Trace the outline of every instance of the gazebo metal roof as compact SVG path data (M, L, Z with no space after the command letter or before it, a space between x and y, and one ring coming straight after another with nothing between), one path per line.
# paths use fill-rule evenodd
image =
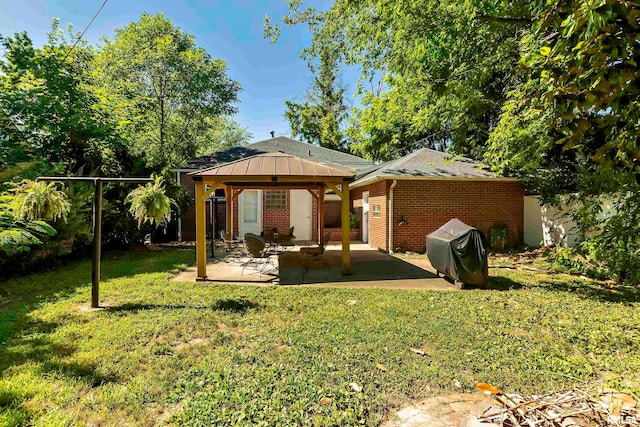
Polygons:
M309 178L326 179L353 179L356 171L341 169L283 153L264 153L188 174L196 180L208 177L225 180L229 179L234 180L241 177L245 180L255 177L257 181L263 181L267 178L288 177L287 181L293 178L301 178L306 182Z

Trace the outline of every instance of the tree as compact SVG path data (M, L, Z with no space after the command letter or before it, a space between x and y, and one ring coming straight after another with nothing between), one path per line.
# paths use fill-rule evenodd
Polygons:
M118 150L122 148L113 136L112 122L107 111L102 108L96 95L88 72L94 55L93 49L86 42L80 42L73 49L64 32L58 28L58 21L54 20L47 43L41 48L35 48L26 33L19 33L11 37L0 36L0 43L5 50L4 58L0 60L0 106L2 110L0 150L8 156L4 158L3 167L14 165L20 162L37 161L46 164L61 164L65 173L74 173L84 169L91 171L101 171L119 162L113 160ZM71 34L71 26L66 33Z
M229 116L220 116L213 118L207 118L205 130L203 133L196 136L197 151L195 155L199 156L213 153L213 152L247 144L252 137L252 134L247 129L242 127L234 120Z
M194 157L198 150L199 135L207 132L209 123L221 115L227 115L236 112L233 106L240 88L239 84L226 75L226 63L222 60L213 58L202 48L196 47L194 37L178 28L161 14L155 16L143 14L139 21L131 23L116 31L115 39L105 39L105 45L96 58L96 72L102 87L102 100L114 110L119 118L119 130L129 142L134 153L144 156L148 166L157 170L181 166L185 160Z
M325 12L303 7L302 1L290 2L290 12L283 20L288 25L308 24L313 34L312 44L302 53L307 57L317 56L324 49L331 49L345 64L358 66L363 70L357 93L362 96L362 108L356 110L348 133L356 142L354 149L359 153L375 160L394 158L410 150L415 141L422 140L424 145L439 147L446 143L455 152L478 158L482 155L486 138L497 123L508 92L520 82L520 76L514 70L519 58L520 35L531 26L531 7L527 1L442 1L438 2L403 0L391 2L368 0L357 2L338 0ZM267 19L265 26L267 36L277 36L279 30Z
M344 103L344 88L338 84L338 66L335 56L326 49L320 53L319 66L310 66L311 71L315 74L312 86L305 95L306 100L302 103L297 103L290 101L286 101L285 118L290 122L292 138L299 137L304 140L327 148L344 151L347 149L341 125L347 117L347 109Z
M522 39L524 53L521 61L530 82L520 93L514 93L512 100L525 101L524 115L530 108L546 112L548 128L562 136L556 142L566 150L577 150L596 162L621 166L633 172L640 184L640 70L638 66L640 59L640 5L624 0L605 0L593 2L552 0L536 2L536 22L532 33Z

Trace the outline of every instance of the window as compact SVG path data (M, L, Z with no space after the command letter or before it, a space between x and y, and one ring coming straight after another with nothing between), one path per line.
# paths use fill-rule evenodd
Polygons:
M381 206L379 205L372 205L372 217L375 218L381 218Z
M266 190L265 210L286 210L286 201L287 191L283 190L271 190L267 191Z

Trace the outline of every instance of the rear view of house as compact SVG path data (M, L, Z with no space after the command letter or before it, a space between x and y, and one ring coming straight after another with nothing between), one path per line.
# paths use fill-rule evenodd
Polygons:
M497 176L479 167L478 163L466 158L456 157L434 150L423 148L402 158L374 167L350 185L353 209L362 219L362 240L377 248L387 251L409 250L421 252L425 251L425 237L451 219L456 218L479 229L488 237L492 227L506 228L507 244L513 247L522 242L524 188L516 179Z
M318 240L318 201L305 189L275 189L245 189L233 203L233 230L239 237L249 232L259 234L266 229L277 228L281 231L294 227L296 238L300 240ZM195 195L194 181L189 173L262 154L271 153L281 153L355 173L372 167L373 163L360 157L280 136L240 147L235 147L195 159L189 162L187 167L176 171L177 179L191 195ZM208 201L207 223L211 225L213 216L215 231L231 229L226 224L224 190L218 189ZM178 240L195 241L195 211L192 207L178 221ZM340 223L340 198L330 193L325 196L325 224L333 226Z

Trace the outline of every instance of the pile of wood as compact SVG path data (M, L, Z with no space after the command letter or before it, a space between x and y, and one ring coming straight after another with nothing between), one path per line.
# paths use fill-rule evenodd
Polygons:
M495 425L509 427L548 427L562 427L577 426L581 427L614 426L629 426L640 425L640 415L638 411L638 401L633 395L594 385L578 386L542 395L534 395L506 394L495 387L487 384L482 383L475 386L482 392L493 395L494 403L479 417L479 421L485 425Z

